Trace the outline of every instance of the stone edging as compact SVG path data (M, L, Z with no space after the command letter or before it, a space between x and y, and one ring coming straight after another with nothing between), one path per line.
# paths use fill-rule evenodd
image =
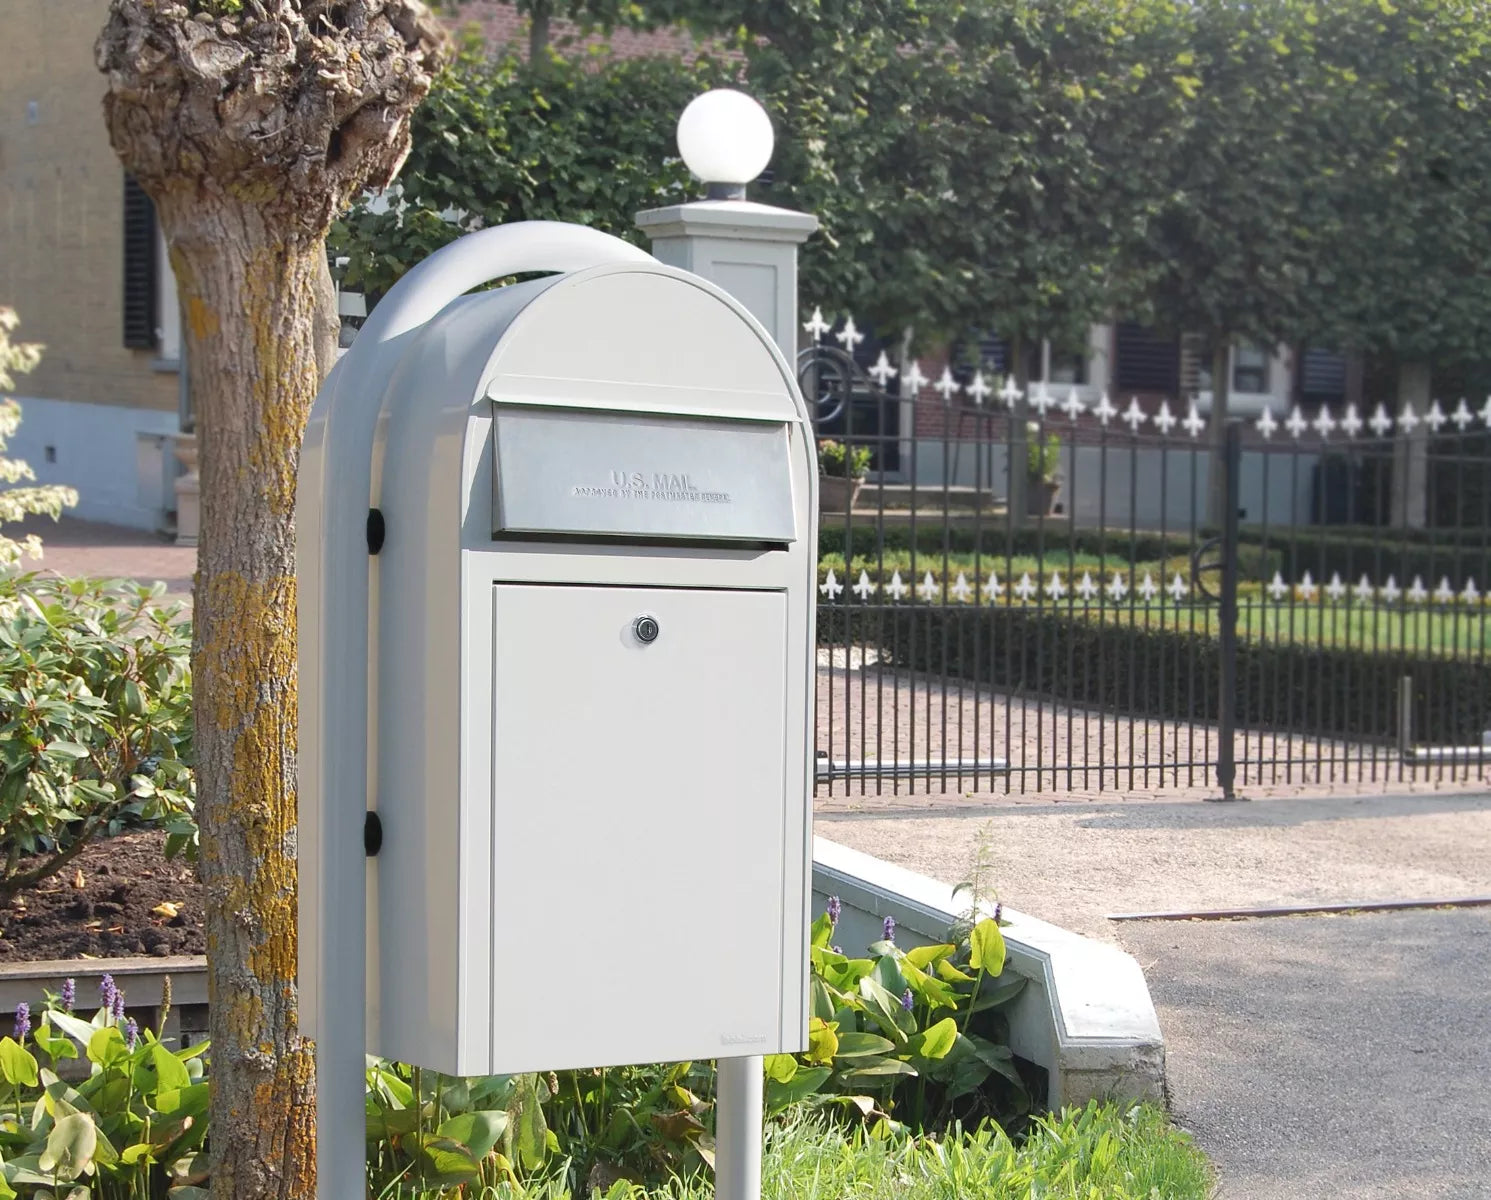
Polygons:
M1011 1045L1017 1054L1047 1069L1051 1108L1106 1097L1160 1101L1164 1099L1164 1044L1155 1010L1138 963L1122 950L1005 908L1003 931L1012 968L1031 980L1010 1015ZM941 940L968 903L952 895L952 887L822 838L814 838L813 892L819 906L828 895L838 895L844 906L838 939L851 954L878 938L880 924L886 916L894 917L904 945L924 944Z

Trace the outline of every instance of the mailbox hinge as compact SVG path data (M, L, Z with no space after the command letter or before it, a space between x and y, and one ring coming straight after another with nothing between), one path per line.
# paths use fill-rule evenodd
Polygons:
M384 518L379 508L370 508L366 524L366 539L370 555L378 555L384 543L386 530Z
M381 849L383 838L383 832L380 818L376 812L366 812L363 835L365 855L369 857L376 857Z

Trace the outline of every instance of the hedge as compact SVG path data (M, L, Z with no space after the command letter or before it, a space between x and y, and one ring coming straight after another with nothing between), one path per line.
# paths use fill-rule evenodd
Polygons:
M1107 624L1014 608L949 606L866 608L858 605L824 604L819 607L818 638L822 645L864 644L875 648L886 663L1067 703L1172 720L1216 720L1221 643L1205 634ZM1482 731L1491 728L1491 671L1475 661L1243 641L1238 646L1237 714L1240 727L1391 742L1396 736L1400 679L1413 678L1416 740L1445 744L1480 744Z
M1397 530L1342 526L1277 527L1245 527L1241 532L1241 562L1244 580L1265 581L1277 570L1293 583L1307 570L1322 583L1335 573L1351 583L1365 574L1379 585L1391 574L1404 588L1417 575L1430 587L1447 575L1458 591L1470 577L1484 590L1491 581L1491 542L1485 529L1435 530ZM1119 556L1137 564L1188 556L1213 531L1201 530L1196 535L1077 527L1075 531L1058 519L1010 530L999 523L976 531L962 526L944 530L938 518L930 515L926 524L918 524L915 540L918 556L983 554L996 566L999 559L1069 551L1081 554ZM819 556L842 554L847 543L853 550L845 559L877 557L883 544L885 552L910 550L912 539L908 527L888 527L880 538L874 520L860 520L847 530L830 515L819 527Z

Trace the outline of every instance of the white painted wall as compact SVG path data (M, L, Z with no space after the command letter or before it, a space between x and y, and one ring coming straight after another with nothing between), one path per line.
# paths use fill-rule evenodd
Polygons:
M178 472L169 441L178 431L177 412L39 398L17 397L23 409L23 420L6 453L30 463L39 482L71 485L79 491L79 505L69 513L86 519L153 531L161 528L174 504L172 482ZM55 460L48 461L49 447Z

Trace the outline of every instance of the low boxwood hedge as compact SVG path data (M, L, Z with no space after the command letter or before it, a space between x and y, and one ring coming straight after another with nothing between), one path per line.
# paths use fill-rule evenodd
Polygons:
M874 647L888 664L1071 704L1104 708L1127 715L1214 722L1219 688L1220 642L1202 633L1111 624L1018 608L957 606L868 607L839 603L819 605L818 638L821 645L859 644ZM1396 737L1400 679L1412 677L1417 740L1446 744L1478 744L1491 722L1491 672L1474 660L1292 644L1241 642L1238 647L1237 715L1240 727L1390 742Z

